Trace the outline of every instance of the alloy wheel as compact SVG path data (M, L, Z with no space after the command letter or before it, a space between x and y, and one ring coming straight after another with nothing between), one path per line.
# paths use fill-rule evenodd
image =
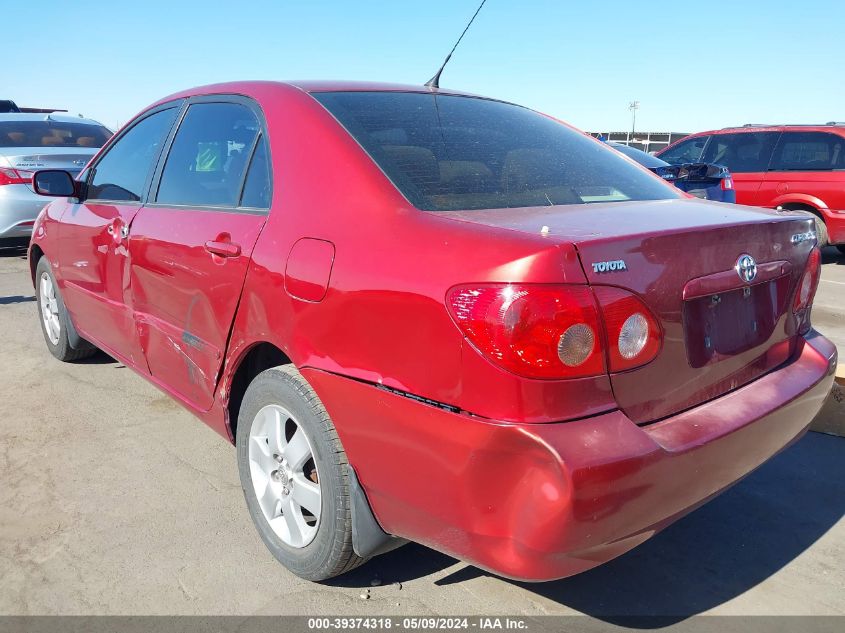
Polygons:
M54 285L50 276L46 272L41 275L39 287L41 314L47 336L53 345L58 345L61 329L59 315L58 302Z
M279 405L268 405L261 409L252 421L249 438L248 451L251 480L259 506L274 533L287 545L294 548L303 548L313 541L319 527L322 504L321 489L312 447L304 431L291 413Z

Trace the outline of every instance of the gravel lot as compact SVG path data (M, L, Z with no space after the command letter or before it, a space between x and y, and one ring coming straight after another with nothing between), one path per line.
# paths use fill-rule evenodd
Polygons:
M130 370L101 354L86 363L62 364L51 358L43 342L23 251L0 252L0 329L5 337L0 352L0 590L0 614L515 614L527 615L583 613L607 621L615 615L772 614L845 614L845 439L812 433L722 496L623 557L593 571L562 581L532 585L509 582L417 545L403 547L327 585L305 583L282 569L265 549L248 518L238 481L233 448ZM845 259L832 249L826 254L815 319L817 326L845 351Z

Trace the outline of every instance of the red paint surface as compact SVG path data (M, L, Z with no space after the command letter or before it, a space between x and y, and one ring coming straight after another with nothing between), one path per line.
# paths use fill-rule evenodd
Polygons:
M268 216L151 206L118 207L53 201L38 219L33 241L53 263L72 318L81 332L181 402L223 436L231 437L227 406L232 379L246 353L256 344L271 343L283 351L314 386L336 423L346 451L385 529L514 577L540 579L577 573L624 551L761 463L802 432L829 389L835 350L819 336L807 346L791 313L773 315L777 326L763 344L697 370L689 365L684 344L682 291L690 280L728 271L751 241L758 263L788 261L786 290L791 301L811 245L790 246L789 235L810 229L810 220L692 200L430 214L413 209L356 143L307 92L311 88L345 89L347 84L294 86L252 82L208 87L181 94L235 93L253 98L265 112L273 173L272 207ZM635 370L572 380L525 379L496 366L466 341L445 307L446 291L458 284L503 283L620 285L639 297L658 318L664 339L655 360ZM591 262L626 259L628 269L610 276L593 273ZM377 388L379 384L448 405L456 414ZM106 229L117 221L132 225L128 240L115 238ZM374 89L428 90L420 87L369 87ZM636 423L665 417L648 427Z

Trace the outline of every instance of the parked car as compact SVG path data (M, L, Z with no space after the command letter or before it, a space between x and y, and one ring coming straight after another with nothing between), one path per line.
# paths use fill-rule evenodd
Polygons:
M725 166L705 163L688 163L677 165L672 165L657 157L625 144L610 141L608 145L632 159L685 192L700 198L721 202L736 203L736 197L730 172Z
M817 219L816 228L819 246L834 244L845 254L845 123L832 122L824 125L787 125L771 126L749 125L700 133L689 136L658 152L657 156L670 163L703 161L719 163L728 167L733 175L738 204L811 212Z
M109 130L95 121L55 114L31 114L9 113L0 115L0 244L16 239L28 240L36 217L45 204L45 199L34 192L31 179L36 170L44 168L61 168L75 176L112 134Z
M192 89L160 100L126 125L75 180L60 169L36 172L36 190L57 198L39 214L29 253L45 344L55 357L68 362L102 349L162 389L234 444L247 508L267 548L291 571L309 580L327 579L409 539L514 579L541 580L574 575L623 553L729 486L801 436L832 387L837 349L811 327L810 315L821 259L811 237L812 219L691 199L593 138L521 106L434 88L372 84L243 82Z
M10 100L0 100L0 113L16 113L20 112L20 110L14 101Z

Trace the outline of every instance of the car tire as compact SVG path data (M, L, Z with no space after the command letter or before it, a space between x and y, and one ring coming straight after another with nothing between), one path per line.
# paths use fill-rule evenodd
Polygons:
M845 255L845 245L837 245L836 247L840 254Z
M80 347L75 348L70 345L68 334L72 327L70 320L48 259L43 255L37 263L35 278L35 290L39 319L46 344L51 354L59 360L65 362L77 361L91 356L98 350L92 345L84 341Z
M332 421L316 394L294 366L284 365L263 371L251 382L244 396L238 418L236 443L239 474L249 513L264 543L279 562L296 575L311 581L325 580L349 571L366 561L355 554L352 544L352 521L348 467L346 456ZM315 500L315 488L319 498Z
M829 245L829 240L826 225L823 219L817 216L815 216L816 233L817 237L817 243L819 248L824 248Z

